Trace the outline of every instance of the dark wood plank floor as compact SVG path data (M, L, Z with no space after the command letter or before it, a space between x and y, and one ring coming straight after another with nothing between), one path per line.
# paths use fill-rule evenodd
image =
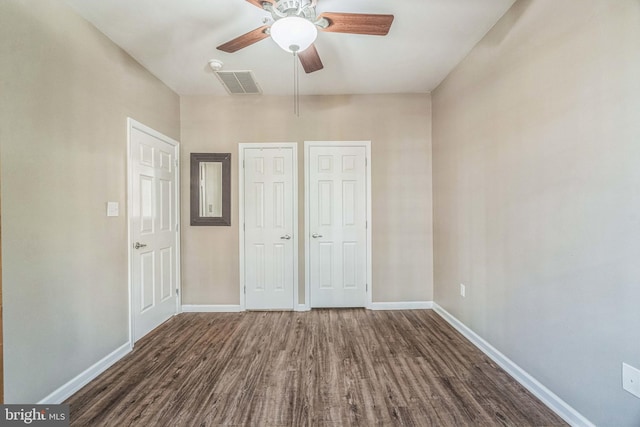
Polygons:
M557 426L566 424L432 311L402 311L386 312L349 309L345 310L315 310L308 312L184 313L175 317L137 343L135 350L69 399L72 426L229 426L352 426L402 425L411 426Z

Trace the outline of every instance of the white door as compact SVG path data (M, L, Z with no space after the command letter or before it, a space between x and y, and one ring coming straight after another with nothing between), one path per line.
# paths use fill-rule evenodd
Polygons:
M130 212L131 272L132 334L135 342L177 312L178 247L177 214L177 143L131 120L130 131Z
M245 308L251 310L293 310L294 302L297 269L295 263L297 220L294 201L295 178L294 169L295 151L293 147L263 148L246 148L242 146L243 153L244 173L241 193L244 215L243 221L244 225L244 274Z
M367 195L366 146L309 146L308 151L308 192L308 224L309 254L308 263L310 286L310 299L312 307L365 307L367 303Z

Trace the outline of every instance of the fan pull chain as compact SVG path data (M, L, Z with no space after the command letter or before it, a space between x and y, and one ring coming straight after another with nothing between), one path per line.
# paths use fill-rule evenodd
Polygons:
M299 91L299 70L297 50L293 50L294 68L294 72L293 70L294 76L293 80L294 82L294 113L298 118L300 114Z

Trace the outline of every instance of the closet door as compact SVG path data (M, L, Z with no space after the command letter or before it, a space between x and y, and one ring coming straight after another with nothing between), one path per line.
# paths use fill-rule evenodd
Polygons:
M244 148L243 189L244 216L243 220L244 234L244 278L245 308L249 310L292 310L294 306L294 288L296 281L295 253L297 241L294 237L297 229L294 200L294 150L289 147L276 147L272 148Z
M367 303L367 165L365 146L310 146L308 152L308 204L309 226L307 233L309 253L308 264L312 307L365 307Z

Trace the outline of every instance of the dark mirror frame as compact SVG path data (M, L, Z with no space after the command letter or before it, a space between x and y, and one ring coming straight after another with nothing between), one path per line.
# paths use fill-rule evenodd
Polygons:
M231 195L231 175L230 171L231 153L191 153L190 158L190 224L193 226L231 226L231 221L230 197ZM199 183L200 162L218 162L222 163L222 216L218 217L201 217L199 214L200 198Z

